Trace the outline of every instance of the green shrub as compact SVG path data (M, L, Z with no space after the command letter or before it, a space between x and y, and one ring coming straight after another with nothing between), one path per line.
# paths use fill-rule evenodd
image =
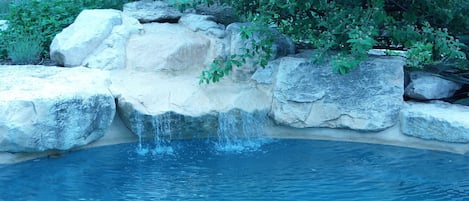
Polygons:
M262 67L266 67L268 63L268 60L272 57L273 53L272 48L273 41L275 37L269 29L269 28L261 25L257 27L254 23L252 26L242 26L240 32L241 38L247 42L247 47L244 48L241 54L237 54L231 55L227 58L216 58L211 64L209 69L203 71L199 79L199 84L205 83L208 84L211 82L219 82L224 76L229 74L232 70L232 66L241 67L246 64L246 60L254 60L253 65L259 65Z
M14 64L36 64L40 61L41 57L42 45L40 40L35 35L23 34L17 38L13 41L11 41L7 47L7 52L9 57Z
M8 9L10 1L9 3L9 1L1 0L0 1L0 19L4 19L5 18L7 14L9 9Z
M269 27L275 27L292 38L299 47L314 48L318 49L312 57L313 62L321 62L332 51L339 51L332 61L334 71L341 74L349 72L355 68L362 60L366 59L368 50L372 48L400 49L408 50L408 67L422 68L426 65L438 63L453 63L454 67L462 69L467 67L459 65L457 60L465 60L467 51L464 52L465 45L458 40L455 36L469 36L469 0L440 0L426 1L404 0L400 1L388 0L315 0L303 1L281 0L241 0L239 1L221 1L231 5L248 21L254 22L256 29L267 31ZM220 63L217 68L211 67L209 75L226 75L226 72L221 74L216 72L226 71L226 65ZM208 77L202 75L200 80L206 83ZM268 45L268 41L260 40L261 46ZM267 59L261 55L260 59ZM214 81L221 80L215 77Z
M121 9L124 3L130 2L130 0L17 0L13 3L10 3L8 13L5 19L9 20L9 27L7 31L2 34L1 43L6 44L11 43L8 41L14 41L18 38L21 38L23 33L36 33L37 40L42 44L41 49L41 57L48 57L49 46L53 38L58 33L73 22L77 15L84 9L107 8ZM2 48L0 57L5 59L10 56L4 54L8 51Z

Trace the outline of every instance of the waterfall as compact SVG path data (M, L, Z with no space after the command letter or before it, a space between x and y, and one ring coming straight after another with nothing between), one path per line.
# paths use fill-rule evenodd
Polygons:
M265 138L264 131L264 127L267 121L266 114L258 112L250 113L238 110L224 113L219 113L218 118L218 126L216 132L218 137L214 143L216 150L222 152L235 152L256 151L269 140ZM179 116L169 112L163 114L150 116L134 115L134 125L133 130L138 136L138 146L136 150L139 155L147 155L149 152L154 155L165 154L174 154L174 150L171 144L172 138L174 133L179 133L181 129L173 126L184 121Z
M135 133L137 134L138 138L138 147L136 148L136 152L140 155L146 155L148 152L148 148L144 148L143 145L143 136L142 138L143 132L143 121L140 115L136 114L135 117L135 124L134 122L135 128Z
M165 113L165 114L154 117L152 121L152 127L154 131L153 134L153 143L155 147L152 151L152 154L156 155L157 154L161 154L163 153L168 154L172 154L173 150L171 146L171 113Z
M256 115L255 113L251 113L240 111L238 113L234 113L230 112L224 113L219 113L218 120L218 126L217 133L218 137L217 141L215 145L217 151L233 152L252 151L258 150L266 141L264 137L264 126L266 122L265 114Z

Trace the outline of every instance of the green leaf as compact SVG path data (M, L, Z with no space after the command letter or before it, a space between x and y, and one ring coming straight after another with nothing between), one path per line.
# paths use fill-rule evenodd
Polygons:
M343 67L339 67L339 70L340 74L343 74L341 75L346 74L346 69Z
M268 65L268 61L266 59L262 59L260 62L260 65L264 68Z

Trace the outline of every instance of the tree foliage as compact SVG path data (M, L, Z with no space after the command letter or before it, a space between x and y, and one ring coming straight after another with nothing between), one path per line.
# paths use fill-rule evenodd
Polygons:
M247 0L235 1L231 0L213 1L206 1L200 0L196 3L225 3L234 7L245 20L255 23L255 29L265 31L273 27L292 38L298 47L313 48L319 49L312 57L313 61L320 62L332 51L340 52L333 57L333 71L342 74L346 73L354 69L362 60L366 59L368 50L378 48L407 50L407 66L413 68L423 68L428 65L440 63L449 64L455 68L464 69L468 68L466 60L467 46L457 38L469 38L469 2L465 0L343 0ZM201 81L206 83L218 81L231 70L225 63L219 61L211 66L210 70L201 76ZM254 41L259 44L252 47L262 46L266 49L271 42L268 38L264 40ZM260 52L260 59L268 59L267 55L262 55L262 51L248 52L246 56L253 57ZM244 61L242 56L240 62Z

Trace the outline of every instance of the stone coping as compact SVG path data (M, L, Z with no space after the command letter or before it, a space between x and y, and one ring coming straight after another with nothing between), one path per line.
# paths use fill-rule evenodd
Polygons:
M441 151L459 154L465 154L469 152L469 145L464 143L453 143L431 140L426 140L405 135L400 130L400 125L396 125L380 132L361 132L344 129L320 128L304 128L276 127L268 128L268 132L272 138L297 139L324 140L337 141L364 143L388 145L402 147L431 150L434 151Z
M319 140L344 141L350 142L380 144L428 150L449 152L459 154L465 154L469 152L469 148L468 144L460 143L449 143L431 140L426 140L408 136L401 133L398 125L394 126L381 132L361 132L344 129L320 128L294 128L282 126L272 126L265 129L267 136L279 139L296 139ZM35 159L45 157L59 157L73 151L118 144L135 142L139 139L125 127L120 118L116 115L114 120L104 137L91 144L68 151L50 151L38 153L0 153L0 165L12 164Z

